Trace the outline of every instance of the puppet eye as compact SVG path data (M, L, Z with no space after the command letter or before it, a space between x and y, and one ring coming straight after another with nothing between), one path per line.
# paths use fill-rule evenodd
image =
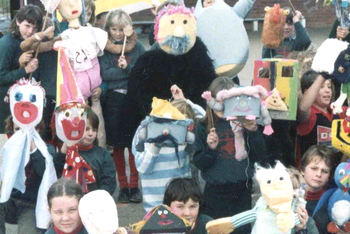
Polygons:
M31 94L30 96L30 100L32 103L36 102L36 95L35 94Z
M271 184L271 180L269 180L268 179L267 184Z
M21 101L23 96L23 95L21 92L17 92L15 95L15 100L17 101Z
M339 172L340 177L341 176L344 176L345 174L345 170L343 169L342 168Z
M282 181L284 178L282 177L278 178Z
M168 211L166 210L165 209L163 213L166 215L168 214Z
M174 24L176 22L173 20L171 20L171 24Z
M162 211L160 210L158 210L158 215L162 215Z
M65 112L65 116L68 118L70 115L71 114L69 110L66 110Z
M187 20L183 20L183 24L187 24Z

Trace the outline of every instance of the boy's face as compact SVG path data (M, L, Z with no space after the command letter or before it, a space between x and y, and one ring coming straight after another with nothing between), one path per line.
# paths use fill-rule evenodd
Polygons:
M194 201L190 198L187 202L179 201L175 201L171 202L170 207L171 209L176 215L186 219L193 225L195 222L197 218L199 210L199 202L196 202Z
M305 167L304 174L304 178L307 186L307 190L315 192L320 190L325 186L329 179L330 173L330 168L326 165L325 161L321 159L317 156L314 156L310 163Z
M330 105L332 97L332 85L330 80L325 80L322 85L319 91L319 95L317 97L315 101L318 106L323 107L327 107Z

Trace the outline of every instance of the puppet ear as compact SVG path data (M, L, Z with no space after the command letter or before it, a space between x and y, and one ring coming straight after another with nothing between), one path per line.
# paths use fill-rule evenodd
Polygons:
M264 9L265 12L268 12L271 8L272 7L266 6Z
M276 162L275 169L282 170L286 170L286 167L278 160L276 160Z

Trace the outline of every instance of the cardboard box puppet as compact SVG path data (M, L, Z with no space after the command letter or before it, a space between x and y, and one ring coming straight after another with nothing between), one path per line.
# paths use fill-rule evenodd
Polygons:
M255 61L254 68L254 74L253 85L260 85L264 87L267 91L270 91L269 96L265 100L268 109L272 118L272 119L291 120L296 120L298 91L297 92L298 82L298 60L280 59L261 59Z

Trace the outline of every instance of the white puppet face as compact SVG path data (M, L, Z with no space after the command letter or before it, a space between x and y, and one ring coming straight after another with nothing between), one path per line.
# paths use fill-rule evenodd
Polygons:
M9 91L9 98L11 113L12 114L14 123L21 128L33 128L41 121L42 117L44 101L45 93L44 89L37 83L34 81L30 81L22 79L11 87Z
M118 220L118 214L116 205L113 199L109 193L104 190L95 190L83 196L79 203L79 211L81 219L85 227L90 234L108 234L113 233L117 230L119 225Z
M277 161L275 168L264 168L256 165L256 178L259 184L262 196L269 207L273 209L280 210L287 209L290 205L293 198L293 188L290 176L287 171L283 164Z
M74 144L80 141L84 134L86 126L87 120L87 114L85 108L85 106L79 103L69 103L61 106L55 113L55 119L56 133L59 138L64 142Z
M61 0L58 6L59 11L62 16L68 21L76 19L81 15L82 11L82 0Z

